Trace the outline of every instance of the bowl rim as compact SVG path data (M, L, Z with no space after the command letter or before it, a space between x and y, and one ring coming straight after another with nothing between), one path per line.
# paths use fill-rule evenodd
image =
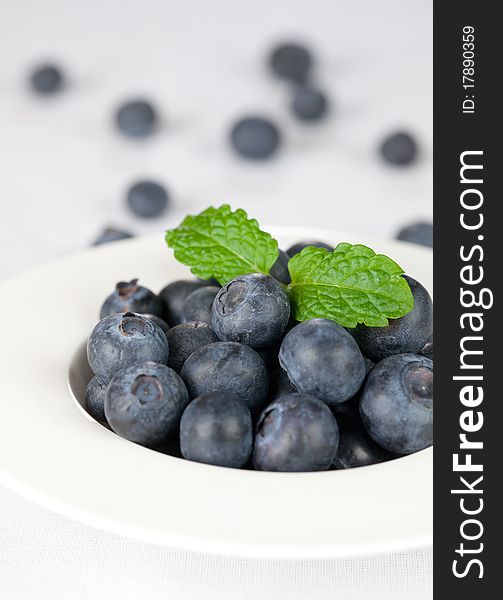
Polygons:
M236 556L283 558L330 558L404 550L429 546L432 541L432 448L385 463L350 470L315 473L271 473L230 469L195 463L164 455L123 440L90 418L83 420L68 389L67 376L70 359L83 336L74 337L93 326L88 317L96 308L90 298L80 316L61 298L54 306L47 298L42 302L47 320L59 318L67 326L46 349L48 363L60 379L44 375L39 367L37 385L28 380L27 387L20 395L23 401L14 406L0 399L8 417L0 422L0 481L15 491L57 513L112 532L160 544ZM17 277L2 285L4 298L13 292L23 296L38 281L50 282L59 290L69 285L82 289L78 273L100 265L100 280L105 280L119 261L134 254L144 257L154 250L161 236L157 234L88 249L64 258ZM366 236L317 229L270 227L271 231L285 244L300 239L347 240L395 249L413 264L431 263L431 250L396 241L370 239ZM116 464L127 457L136 465L132 471L150 493L159 495L149 500L153 514L151 520L144 514L141 496L128 481L128 469ZM186 499L170 496L168 485L154 478L159 458ZM352 509L359 510L359 522L354 533L331 517L339 511ZM43 350L47 326L41 326L42 332L23 356L32 365ZM31 451L36 443L37 453L20 450L15 438L23 426L32 433ZM0 349L0 360L15 373L23 371L13 355ZM9 342L19 349L19 329L8 323ZM175 278L187 272L179 265L163 265ZM213 527L190 511L199 506L208 520L217 520ZM396 498L386 496L386 481L396 484ZM76 468L79 477L60 480L62 474ZM51 402L42 408L33 398L46 398L51 393ZM175 516L162 513L162 501L177 512ZM195 493L205 497L205 507L201 506L190 496ZM114 497L125 490L133 496L126 501ZM383 527L372 526L372 515L383 522ZM46 444L42 432L37 431L37 422L45 426ZM234 507L226 495L246 505ZM376 507L364 502L361 494L367 494ZM382 536L386 522L394 531ZM58 454L58 436L66 451ZM319 514L305 515L313 505ZM369 506L370 515L364 518L362 508ZM157 263L149 271L156 274L161 267ZM159 528L153 520L155 515L163 522ZM241 523L245 514L249 515L250 524ZM336 493L340 496L328 499L323 494ZM194 483L199 476L208 486ZM125 505L114 510L114 500ZM92 289L91 295L97 298L101 292ZM30 328L22 326L22 333L28 333ZM93 489L97 481L103 489ZM249 514L255 506L258 515ZM63 424L69 431L57 429ZM263 494L271 494L266 503ZM218 521L225 533L219 532ZM115 463L117 472L110 472Z

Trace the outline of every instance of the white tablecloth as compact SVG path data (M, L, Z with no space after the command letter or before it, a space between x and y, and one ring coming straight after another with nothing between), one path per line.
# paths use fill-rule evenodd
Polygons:
M0 489L0 597L11 600L32 600L36 598L56 600L148 599L205 600L330 600L334 599L349 600L423 600L431 597L431 549L423 549L414 552L338 560L292 561L238 559L146 544L84 526L38 507L4 489Z
M7 277L87 245L106 223L126 227L139 234L158 231L177 223L184 214L226 201L245 208L263 223L318 226L385 236L393 235L401 225L415 219L432 219L432 6L430 0L359 0L253 0L118 1L0 0L0 276ZM0 599L176 598L325 599L426 599L431 597L431 552L427 549L410 553L333 561L299 562L239 560L147 545L89 528L43 510L0 487ZM332 117L323 125L307 127L294 122L288 112L288 88L270 77L264 67L264 57L273 42L290 38L307 41L319 59L315 77L333 101ZM281 125L285 139L281 153L273 162L254 166L237 160L227 148L227 132L232 118L254 111L271 115ZM120 99L145 94L160 107L163 124L159 134L147 142L132 143L115 134L110 115ZM166 182L173 195L173 207L164 218L150 222L137 222L125 209L122 194L132 180L146 175ZM421 147L420 160L413 168L400 170L384 166L375 154L378 141L387 132L402 127L413 131ZM25 78L33 63L48 58L60 63L68 75L68 89L58 97L42 100L27 92Z

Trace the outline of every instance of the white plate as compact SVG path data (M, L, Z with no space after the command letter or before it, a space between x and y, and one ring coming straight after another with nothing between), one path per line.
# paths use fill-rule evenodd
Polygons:
M432 542L432 448L383 464L349 470L301 474L241 471L198 464L157 453L124 440L82 414L68 389L68 369L79 345L95 324L100 304L118 280L139 277L141 283L158 291L167 282L187 275L187 270L175 261L160 234L87 250L16 278L0 288L2 391L0 401L0 482L55 511L92 525L153 542L213 552L261 557L304 558L344 556L424 546ZM305 229L272 229L283 247L301 239L320 239L334 243L340 241L367 243L379 252L387 253L431 290L432 284L432 251L394 241L376 241L356 235Z

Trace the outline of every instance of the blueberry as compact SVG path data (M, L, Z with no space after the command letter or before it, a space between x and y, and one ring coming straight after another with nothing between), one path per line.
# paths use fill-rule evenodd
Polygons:
M181 375L186 384L190 397L194 398L206 392L228 392L237 395L243 399L250 410L261 409L267 397L268 387L268 375L266 367L259 355L249 347L235 342L217 342L202 347L189 356L182 368Z
M245 465L251 455L253 442L252 422L250 412L242 399L233 394L225 392L209 392L203 394L191 402L184 411L180 425L180 435L181 451L184 458L193 461L226 467L239 468Z
M186 298L191 292L202 287L207 286L206 282L198 280L177 280L167 285L159 292L158 296L161 300L163 304L164 319L170 326L178 324L183 321L183 306Z
M280 142L280 136L279 131L275 124L268 119L257 117L250 117L239 120L233 127L231 133L231 143L237 153L244 157L249 159L260 160L268 158L277 150Z
M142 313L142 317L143 316L155 322L163 331L166 334L170 328L169 327L169 326L163 319L156 315L148 313Z
M267 368L270 373L278 370L284 373L279 364L279 352L284 335L298 323L295 319L290 318L284 333L276 342L271 345L255 349L262 358L267 367Z
M414 299L414 307L409 313L399 319L390 320L388 327L368 327L364 325L359 325L351 332L358 344L363 354L376 362L390 355L402 353L418 353L430 338L433 331L433 307L431 298L428 292L419 282L408 276L404 276L410 286Z
M362 427L360 414L359 411L359 406L364 384L375 363L364 356L365 376L364 382L356 394L349 399L341 403L330 406L342 430L344 424L349 423L353 427L358 426Z
M219 291L221 287L213 286L205 286L192 291L187 297L183 305L182 316L184 322L193 321L203 322L211 325L212 311L212 306L216 295Z
M397 457L395 454L389 452L381 447L372 440L361 425L357 425L347 426L339 421L340 427L340 437L338 450L334 465L338 469L344 469L371 465L390 460Z
M138 314L128 312L109 315L100 321L94 328L89 338L87 348L88 361L92 370L102 382L107 383L119 369L126 368L136 363L151 361L166 364L168 359L169 350L166 336L161 328L151 320Z
M433 361L434 359L433 342L433 338L430 338L430 339L423 347L420 351L419 354L428 358Z
M62 73L58 67L53 65L42 65L34 70L31 76L31 86L34 91L41 94L52 94L61 90L64 84L64 79Z
M105 401L105 413L109 424L114 432L129 440L148 447L153 447L164 442L177 432L181 416L189 401L187 391L181 378L170 367L152 362L145 362L120 370L111 380L106 392Z
M116 241L134 237L131 233L111 227L106 227L103 231L99 236L94 242L93 245L99 245Z
M333 247L323 242L319 241L303 241L295 244L290 247L286 252L290 258L296 254L302 251L305 247L312 246L320 248L324 248L331 252L333 251Z
M315 397L304 394L293 393L280 396L262 412L257 425L253 456L253 462L256 469L268 471L286 471L295 472L328 470L335 458L339 441L339 435L337 421L327 406Z
M122 133L129 137L138 138L145 137L151 134L155 130L157 123L157 116L153 107L149 102L142 100L136 100L125 103L121 105L116 114L116 123Z
M286 370L290 381L299 392L312 395L332 406L353 397L360 387L365 376L365 366L363 357L355 341L345 329L333 321L326 319L312 319L295 326L285 337L280 348L279 359L282 368Z
M279 249L279 254L278 258L270 270L270 275L283 284L288 285L291 281L291 277L288 268L289 255L285 252Z
M279 340L288 324L290 313L290 305L288 297L280 284L271 276L259 274L248 274L234 279L221 289L215 299L212 311L212 325L220 340L236 341L250 346L254 348L262 348L270 345Z
M382 156L388 163L399 166L404 166L413 162L416 157L417 151L417 146L413 137L409 134L405 132L398 132L391 135L384 140L381 145L380 150Z
M291 384L286 373L283 369L279 368L271 373L270 382L270 397L274 399L284 394L289 394L294 393L297 391Z
M138 285L138 279L134 279L129 282L120 282L116 284L116 289L105 301L100 310L100 320L113 313L127 312L150 313L161 317L163 313L163 306L161 300L151 291L147 288Z
M363 356L364 360L365 371L365 375L369 375L368 374L372 369L375 365L374 361L373 361L365 356Z
M140 181L132 186L128 191L127 196L127 203L131 211L137 216L144 218L154 218L160 216L165 210L169 203L169 197L165 188L161 185L153 181Z
M175 326L168 331L167 336L170 351L169 354L168 365L173 369L178 372L182 369L183 365L189 356L198 349L211 343L217 342L218 338L210 325L202 322L187 322Z
M304 81L312 65L312 57L308 49L296 43L285 43L275 48L270 57L270 65L273 72L279 77L299 82Z
M256 350L266 365L268 371L273 371L279 368L278 354L279 352L280 343L275 343L275 344L262 348Z
M198 281L203 282L205 286L214 286L220 288L221 286L219 282L214 278L206 279L198 278Z
M301 86L294 93L292 104L292 109L293 113L299 120L306 121L318 121L326 115L328 108L328 102L326 96L320 91L311 87Z
M379 362L370 373L365 385L360 404L360 413L367 432L374 441L386 450L400 454L409 454L432 445L433 425L433 362L426 357L410 354L398 354L386 358Z
M341 403L331 406L331 408L338 422L341 426L346 423L349 423L353 426L359 423L361 424L361 420L359 412L359 406L361 395L361 388L353 397Z
M397 237L398 240L406 241L417 244L429 247L433 247L433 226L431 223L419 222L405 227L398 232Z
M99 380L98 377L94 376L87 385L85 397L85 406L88 413L97 421L102 424L107 422L104 411L104 402L107 385Z

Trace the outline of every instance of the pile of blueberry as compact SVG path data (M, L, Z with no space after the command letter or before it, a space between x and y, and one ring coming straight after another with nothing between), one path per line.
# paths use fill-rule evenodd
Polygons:
M413 311L383 328L358 327L349 331L329 319L313 319L299 323L291 318L289 300L280 281L271 275L251 274L236 277L223 287L209 281L183 280L170 283L157 295L134 280L119 283L100 309L100 319L88 339L88 360L94 376L87 386L85 404L90 415L122 437L149 448L197 462L229 467L274 471L314 471L351 468L381 462L420 450L432 444L432 382L433 376L432 301L425 287L406 275L415 301ZM320 242L302 242L282 253L289 257L308 245L328 246ZM276 273L283 274L280 260Z

